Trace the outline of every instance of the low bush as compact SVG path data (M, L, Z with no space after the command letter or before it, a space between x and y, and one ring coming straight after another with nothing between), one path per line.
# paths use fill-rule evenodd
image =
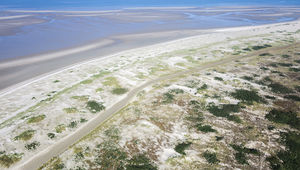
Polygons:
M83 123L89 121L84 118L80 118L80 123Z
M284 143L286 147L286 150L284 150L280 151L275 154L272 155L266 159L270 164L271 168L272 169L276 170L280 169L293 170L299 169L300 165L300 160L299 162L300 156L300 134L296 132L289 132L287 133L281 133L281 137L282 143Z
M40 147L40 143L36 141L33 142L29 144L26 144L25 147L27 150L35 150L39 145Z
M272 89L270 90L275 93L282 94L292 93L294 91L278 83L274 82L270 84L267 86Z
M291 56L286 54L282 54L284 55L281 55L281 57L286 58L290 58Z
M300 120L297 116L297 113L290 111L286 111L274 109L273 109L264 117L267 119L274 122L278 123L287 124L294 128L300 129Z
M294 87L297 92L300 92L300 85Z
M242 79L249 81L255 80L252 78L254 77L247 76L243 76Z
M220 141L221 140L225 138L222 136L216 136L216 141Z
M290 67L294 65L290 63L289 63L276 63L279 65L283 67Z
M179 153L183 155L186 155L185 150L193 143L189 142L182 142L184 143L180 143L175 146L174 150Z
M300 72L300 68L289 68L289 71L298 72Z
M257 149L247 148L241 145L231 144L229 145L237 152L234 154L235 158L239 164L247 164L248 166L247 156L246 154L260 155L260 153Z
M244 48L241 50L247 51L251 51L251 49L249 48Z
M254 50L258 50L263 49L269 47L273 47L271 45L265 44L266 45L262 45L252 46L253 51Z
M216 164L220 162L217 158L216 153L212 153L208 151L205 151L202 155L206 160L208 162L211 164Z
M288 95L284 96L284 98L289 99L295 101L300 101L300 97L296 95Z
M76 128L77 126L77 121L73 121L69 123L68 127L71 128Z
M202 132L206 133L213 132L218 132L209 125L207 125L197 124L196 127L196 129Z
M105 105L104 107L103 103L99 103L95 101L91 100L92 101L88 101L86 107L91 113L96 113L101 111L105 109Z
M48 133L47 136L51 139L53 139L55 136L55 134L53 133Z
M156 170L158 169L150 159L143 154L139 154L134 156L129 160L128 159L127 164L125 169L130 170Z
M223 78L219 77L214 77L214 79L219 81L223 81Z
M238 89L239 90L235 90L235 92L232 92L231 95L236 99L240 100L245 103L248 104L253 104L253 102L262 103L266 103L266 102L263 98L259 96L257 92L252 90Z
M259 54L259 56L274 56L272 54L268 53L261 53L263 54Z
M201 90L205 90L209 87L208 86L207 84L203 84L200 88L197 89L197 91Z
M294 60L294 62L298 63L299 64L300 64L300 60Z
M241 121L238 116L233 115L229 114L232 113L239 112L240 110L240 105L236 104L224 104L217 106L213 104L209 104L211 105L208 105L207 110L212 114L218 117L224 117L231 121L236 121L234 122L240 123Z

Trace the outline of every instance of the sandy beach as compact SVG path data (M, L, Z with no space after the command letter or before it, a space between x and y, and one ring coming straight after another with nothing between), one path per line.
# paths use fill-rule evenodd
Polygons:
M292 45L299 42L299 20L290 22L256 26L220 29L185 31L175 31L159 33L140 34L116 37L99 43L95 43L91 46L86 46L45 55L0 63L0 69L8 71L0 73L7 84L1 84L1 88L10 87L1 91L0 98L1 107L0 116L1 150L7 150L6 153L22 153L22 158L9 168L16 169L36 169L54 157L61 154L74 144L79 141L137 97L140 91L147 91L155 82L165 81L169 78L179 77L197 71L205 70L218 65L234 61L240 58L252 57L261 53ZM32 130L33 134L31 141L39 141L39 150L29 151L25 150L24 143L12 139L25 130ZM244 46L255 45L259 44L272 44L273 47L265 51L253 52L241 52L237 57L231 54L237 52L233 46ZM47 134L57 128L57 125L66 124L72 120L78 120L83 117L88 121L79 125L75 128L69 128L65 127L63 132L57 132L54 139L49 140ZM85 101L94 100L104 104L106 109L98 114L88 113L85 107ZM43 123L29 124L26 118L44 114ZM111 90L116 87L129 89L128 94L118 95L111 95ZM200 57L197 61L188 57L194 49L202 49ZM76 114L65 114L67 107L77 106ZM21 80L28 80L19 84L12 86ZM12 71L18 68L23 70L18 72ZM82 55L88 56L83 60ZM116 54L106 56L112 52ZM39 77L31 79L34 75ZM126 42L124 45L118 42ZM69 66L64 65L67 61ZM145 39L152 40L144 42ZM130 50L125 49L135 48Z

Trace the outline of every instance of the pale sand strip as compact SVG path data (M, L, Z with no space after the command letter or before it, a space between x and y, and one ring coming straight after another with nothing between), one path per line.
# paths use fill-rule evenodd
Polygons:
M6 16L0 17L0 20L15 19L27 17L33 16L31 15L17 15L15 16Z
M110 39L105 39L99 42L83 46L75 48L73 48L52 53L40 55L33 57L16 60L12 61L4 62L0 63L0 69L6 69L4 68L14 67L22 65L30 64L43 61L49 60L61 57L63 56L77 53L90 50L95 48L99 48L99 47L108 45L114 43L114 40Z

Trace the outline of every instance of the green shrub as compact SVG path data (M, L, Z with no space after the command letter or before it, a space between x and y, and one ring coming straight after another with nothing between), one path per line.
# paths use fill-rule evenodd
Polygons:
M272 54L268 53L261 53L263 54L259 54L259 56L274 56Z
M219 81L223 81L223 78L219 77L214 77L214 79Z
M209 106L208 104L207 110L212 114L218 117L224 117L229 120L232 121L239 123L241 123L241 121L238 116L233 115L229 114L232 113L239 112L240 110L240 106L237 104L224 104L217 106L213 105L215 104L210 104Z
M300 97L295 95L288 95L284 96L284 98L289 99L295 101L300 101Z
M225 137L221 136L216 136L216 141L219 141L223 139Z
M239 89L234 92L230 94L236 99L241 100L241 101L251 105L251 103L252 105L254 101L255 102L260 103L258 102L266 103L266 102L263 98L259 96L257 92L252 90L252 91L241 89Z
M163 94L163 98L162 102L165 103L171 103L174 99L175 95L171 93L168 92Z
M95 101L91 100L93 101L88 101L86 107L91 113L96 113L101 111L105 109L105 105L104 107L103 103L99 103Z
M268 99L275 100L276 98L276 97L268 95L263 96Z
M208 86L207 84L203 84L200 88L197 89L197 91L201 90L205 90L209 87Z
M217 158L216 153L212 153L208 151L205 151L202 155L207 161L208 162L211 164L216 164L220 162Z
M276 63L279 65L283 67L290 67L294 65L290 63L289 63Z
M289 71L298 72L300 72L300 68L289 68Z
M294 87L296 91L300 92L300 85Z
M39 145L40 147L40 143L36 141L33 142L29 144L26 144L25 147L27 150L35 150Z
M231 144L229 145L237 152L234 155L236 159L239 164L248 164L246 153L247 154L260 155L260 153L257 149L247 148L241 145Z
M150 159L143 154L139 154L134 156L129 160L128 159L127 164L125 169L128 170L156 170L158 169Z
M169 91L163 94L163 97L162 102L165 103L171 103L174 99L176 94L180 94L184 93L184 90L180 89L170 89Z
M294 91L278 83L272 83L268 85L269 89L270 87L272 92L282 94L291 93Z
M249 81L255 80L252 78L254 77L247 76L243 76L242 79Z
M14 140L21 140L26 141L31 139L35 133L35 130L29 130L22 132L22 133L14 138Z
M1 152L0 155L0 166L7 168L8 168L15 163L21 160L22 156L24 155L22 154L16 153L12 153L6 154L5 152Z
M207 125L197 124L196 126L197 130L198 130L205 133L214 132L218 132L209 125Z
M281 57L286 58L290 58L291 56L286 54L282 54L284 55L281 55Z
M55 136L55 134L53 133L48 133L47 136L51 139L53 139Z
M69 123L68 127L71 128L76 128L77 126L77 121L73 121Z
M294 170L299 169L300 165L300 160L299 162L300 156L300 134L296 132L290 132L286 133L282 133L281 135L282 141L285 145L286 146L286 150L284 150L280 151L273 155L267 158L266 160L270 163L271 169L277 170L279 169Z
M278 67L276 63L270 63L269 66L274 67Z
M27 123L36 123L41 121L45 119L46 116L44 115L40 115L32 117L27 120Z
M241 50L247 51L251 51L251 49L249 48L244 48Z
M295 60L293 61L300 64L300 60Z
M252 46L253 51L254 50L258 50L263 49L269 47L273 47L271 45L265 44L266 45L262 45Z
M80 118L80 123L83 123L89 121L84 118Z
M186 155L185 150L193 143L189 142L182 142L184 143L180 143L175 146L174 150L179 153L183 155Z
M58 80L54 80L56 81L53 81L53 83L57 83L61 81Z
M126 88L115 88L112 90L112 94L120 95L124 94L128 92L128 89Z
M300 129L300 119L298 118L296 113L290 111L286 111L274 109L273 109L264 117L267 119L274 122L278 123L287 124L294 128Z

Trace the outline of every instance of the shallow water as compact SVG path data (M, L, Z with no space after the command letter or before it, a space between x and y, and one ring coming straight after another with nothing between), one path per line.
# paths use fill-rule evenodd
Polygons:
M70 13L60 13L52 12L48 13L24 12L3 12L1 16L20 15L32 15L29 19L43 20L43 22L36 24L32 24L21 26L16 28L14 33L7 34L0 37L0 61L15 59L47 52L55 51L82 45L106 38L111 38L115 36L128 34L154 32L176 30L183 30L204 29L243 26L264 24L295 20L300 14L294 11L290 12L289 8L250 8L244 12L244 7L235 9L225 8L186 8L173 10L163 9L128 9L112 12L105 14L93 13L97 16L86 16L89 14L76 12ZM281 12L283 16L270 17L260 16L263 14L280 14ZM24 19L15 19L15 22L19 22Z

